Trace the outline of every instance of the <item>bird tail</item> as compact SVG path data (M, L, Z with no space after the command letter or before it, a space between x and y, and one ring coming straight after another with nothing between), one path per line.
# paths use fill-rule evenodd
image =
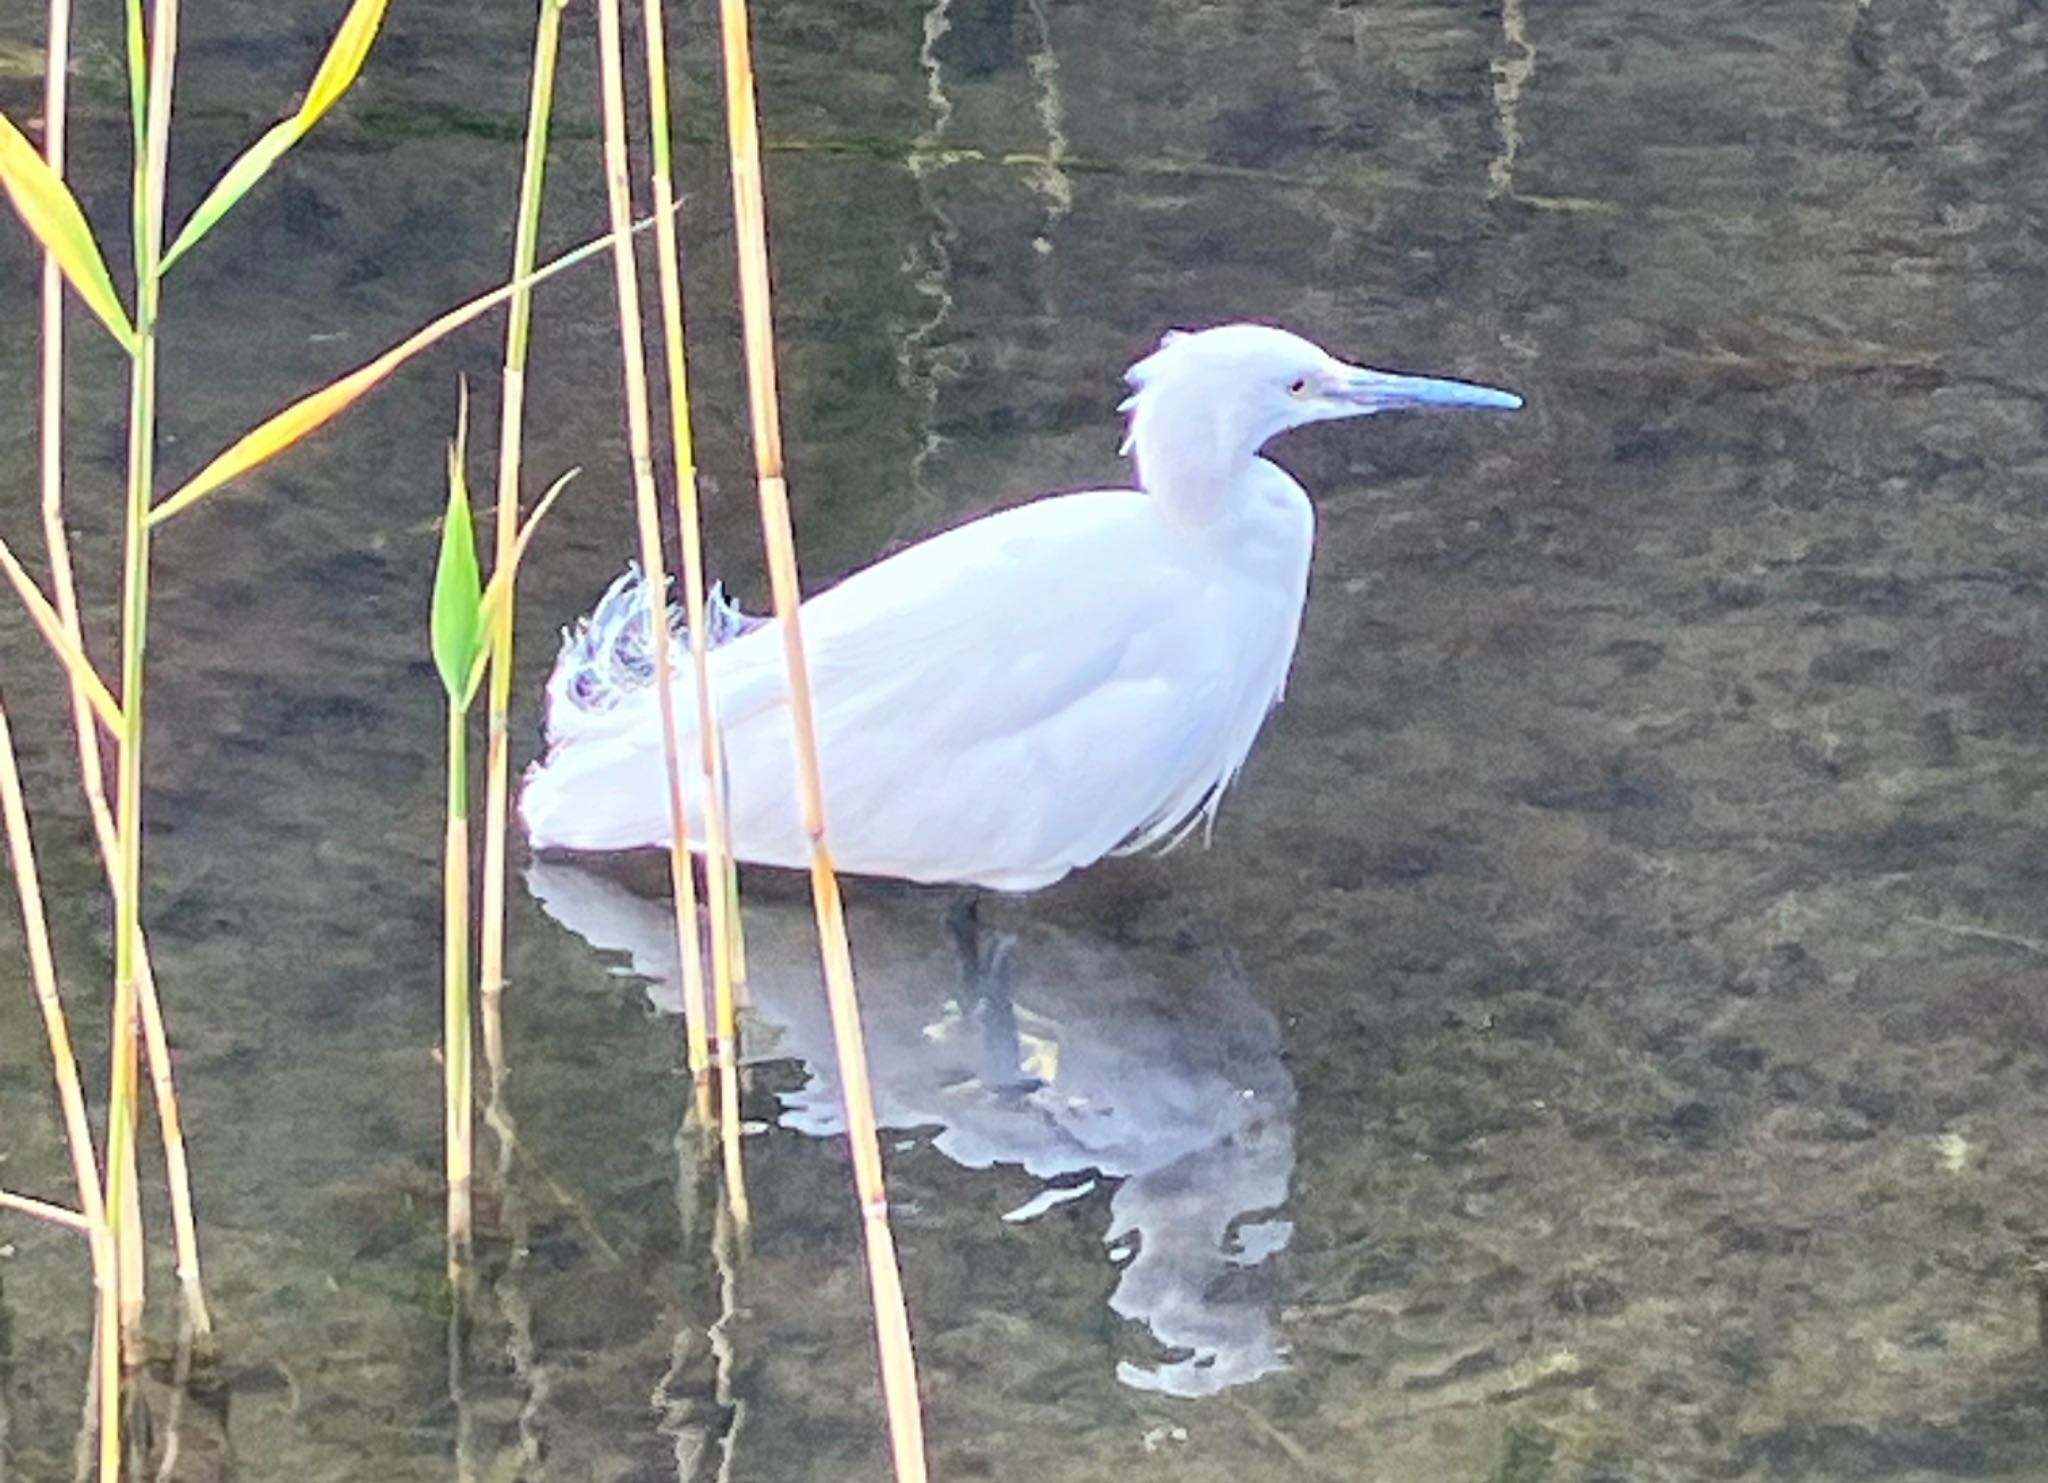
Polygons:
M588 617L564 632L562 646L545 689L544 753L526 773L520 801L521 814L534 847L585 850L627 849L666 841L669 823L665 796L661 787L660 744L648 586L636 564L613 583ZM707 643L714 649L765 621L743 614L716 584L706 596ZM689 638L683 605L670 599L663 614L673 640L670 667L680 673Z

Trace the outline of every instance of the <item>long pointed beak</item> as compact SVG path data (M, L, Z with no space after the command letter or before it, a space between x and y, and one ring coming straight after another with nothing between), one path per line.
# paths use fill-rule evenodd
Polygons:
M1332 396L1363 413L1426 407L1477 408L1510 410L1522 407L1522 398L1514 393L1467 382L1405 375L1353 367L1332 387Z

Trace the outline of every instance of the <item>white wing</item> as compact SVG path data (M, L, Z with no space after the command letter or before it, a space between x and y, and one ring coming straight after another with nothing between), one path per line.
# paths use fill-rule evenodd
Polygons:
M1037 501L957 528L904 550L805 603L803 613L834 857L847 871L1023 889L1055 879L1149 830L1162 831L1199 808L1239 765L1287 669L1302 597L1244 581L1214 546L1167 523L1154 499L1131 491L1098 491ZM713 652L714 680L726 738L733 837L743 860L800 867L809 855L798 812L781 629L771 622ZM536 843L600 849L666 840L659 727L651 690L548 758L530 781L524 805ZM693 724L693 700L678 703Z

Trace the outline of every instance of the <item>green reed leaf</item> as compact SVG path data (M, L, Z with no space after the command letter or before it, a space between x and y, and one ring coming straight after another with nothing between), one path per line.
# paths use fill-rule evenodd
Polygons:
M258 182L294 144L304 137L351 85L360 72L387 9L388 0L355 0L323 59L298 110L267 131L238 157L202 200L181 229L162 259L162 272L205 236Z
M435 663L449 698L463 708L475 692L470 677L483 637L482 586L465 472L467 421L467 385L462 392L457 432L448 452L448 496L432 598L429 638Z

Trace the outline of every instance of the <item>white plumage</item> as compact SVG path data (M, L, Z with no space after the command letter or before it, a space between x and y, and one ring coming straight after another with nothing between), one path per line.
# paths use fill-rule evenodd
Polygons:
M1055 495L980 518L904 549L804 602L803 627L815 701L829 843L839 867L854 873L1029 891L1114 852L1166 842L1211 816L1285 684L1305 601L1314 520L1302 487L1257 452L1275 434L1300 423L1414 405L1516 406L1519 399L1486 388L1359 370L1282 330L1238 324L1169 338L1131 371L1130 437L1142 488ZM528 772L520 807L535 848L615 850L669 843L661 729L647 653L647 591L629 575L566 644L549 687L546 755ZM740 860L794 868L806 865L780 628L717 607L709 662L728 760L731 837ZM676 685L692 844L703 837L693 684Z

